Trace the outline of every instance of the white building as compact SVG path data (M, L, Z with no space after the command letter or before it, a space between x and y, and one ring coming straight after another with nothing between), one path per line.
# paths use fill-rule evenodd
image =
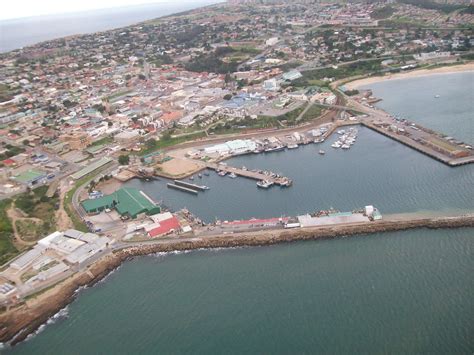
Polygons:
M277 37L272 37L267 40L266 40L265 44L268 46L273 46L279 42L279 38Z
M275 91L279 90L280 87L279 84L276 79L268 79L270 80L265 80L263 84L263 88L268 91Z

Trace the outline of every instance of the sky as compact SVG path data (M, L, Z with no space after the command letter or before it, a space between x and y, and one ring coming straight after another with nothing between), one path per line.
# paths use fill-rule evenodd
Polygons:
M4 3L0 12L0 20L12 19L17 18L44 15L72 12L84 11L88 10L144 4L150 3L169 2L171 0L13 0ZM173 0L177 2L181 0Z

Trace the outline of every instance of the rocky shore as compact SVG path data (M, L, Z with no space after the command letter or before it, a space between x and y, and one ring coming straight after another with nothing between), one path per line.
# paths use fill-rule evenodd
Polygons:
M335 238L366 234L421 228L439 229L450 228L474 227L474 215L465 215L467 216L428 218L400 219L385 220L369 223L289 230L260 232L219 236L195 238L182 241L171 241L167 243L154 243L126 248L105 257L91 266L86 270L62 282L51 290L46 295L39 296L35 302L26 302L16 307L0 313L0 342L14 345L26 339L28 335L34 332L51 317L67 305L75 298L76 290L81 287L93 285L119 266L125 261L137 256L153 254L159 252L166 252L199 249L239 247L244 246L260 246L297 241Z

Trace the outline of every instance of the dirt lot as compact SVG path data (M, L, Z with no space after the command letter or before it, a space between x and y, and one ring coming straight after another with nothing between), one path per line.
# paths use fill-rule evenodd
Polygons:
M161 167L161 173L170 177L174 177L178 178L198 170L203 167L199 162L195 162L191 160L183 158L173 158L173 159L163 163L158 166Z

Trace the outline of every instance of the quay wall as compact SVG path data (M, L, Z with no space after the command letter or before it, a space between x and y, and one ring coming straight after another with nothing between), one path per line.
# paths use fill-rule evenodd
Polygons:
M394 140L430 157L447 165L453 167L467 164L474 163L474 156L470 159L459 159L439 156L443 153L439 153L434 150L427 148L422 145L415 142L408 138L399 136L396 134L387 131L372 124L362 121L361 122L362 125L374 131Z
M26 339L28 335L34 332L51 317L74 300L79 288L93 285L119 266L125 261L138 256L153 254L159 252L166 252L199 249L270 245L305 240L326 239L384 232L405 230L419 228L428 228L432 229L449 228L474 227L474 215L464 215L466 216L427 218L418 217L401 219L389 219L373 222L348 225L339 225L289 230L278 230L210 237L204 237L182 240L178 239L156 243L126 247L109 255L92 265L85 271L71 277L55 287L47 296L32 302L27 301L10 309L0 311L0 342L7 343L13 345Z

